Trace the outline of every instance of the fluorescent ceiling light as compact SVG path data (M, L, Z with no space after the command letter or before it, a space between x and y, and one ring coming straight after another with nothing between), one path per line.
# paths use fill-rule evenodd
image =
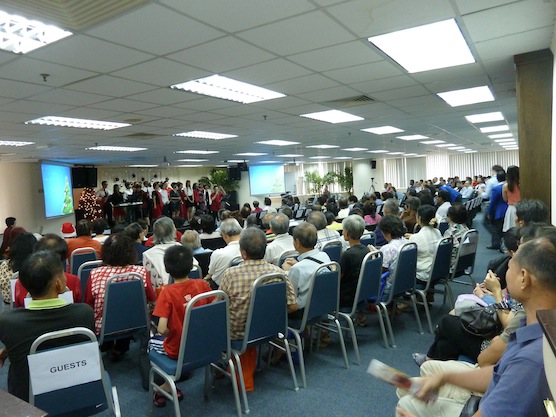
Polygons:
M313 156L308 159L327 159L332 157L329 156Z
M193 164L191 165L176 165L173 167L193 168L197 167L201 167L204 165L198 164Z
M413 73L467 64L476 62L455 20L450 19L442 21L368 38L369 41L388 55L410 73Z
M0 146L11 146L18 147L30 145L35 144L35 142L17 141L2 141L4 140L0 141Z
M379 127L361 129L361 131L375 134L380 135L398 133L403 132L404 130L391 126L381 126Z
M335 145L322 144L320 145L315 145L305 146L308 148L325 149L339 148L339 146Z
M404 153L402 152L391 152L387 153L387 155L401 155Z
M277 92L225 77L217 75L210 76L170 86L173 89L178 89L217 98L239 102L245 104L278 98L285 97L285 95Z
M48 25L35 20L31 20L15 15L11 15L0 10L0 49L20 54L24 54L57 41L73 34L64 30L52 25Z
M453 107L485 102L494 101L494 98L488 86L480 86L482 87L477 87L438 93L436 94L448 104Z
M209 160L207 159L179 159L176 161L181 162L192 162L190 163L205 162Z
M513 147L508 147L504 149L506 150L517 150L520 148L517 146Z
M367 148L355 147L353 148L348 148L342 149L343 151L356 152L362 151L366 151L368 150Z
M267 164L283 164L283 162L279 161L271 160L268 160L264 161L260 161L256 163Z
M90 147L85 149L91 150L102 151L126 152L135 152L140 151L147 150L147 148L135 147L112 146L96 146L94 147Z
M422 144L430 145L434 145L438 144L445 143L444 141L440 140L432 140L428 141L420 142Z
M468 148L464 148L462 149L457 149L457 151L461 152L465 152L471 150Z
M173 153L192 154L196 154L203 155L214 154L219 153L219 151L209 150L185 150L181 151L176 151Z
M238 163L249 162L249 160L227 160L228 163Z
M122 123L112 122L73 118L67 118L55 116L47 116L27 121L24 124L55 126L102 130L110 130L129 126L132 124L126 123Z
M406 153L408 154L403 154L404 157L412 156L416 156L418 154L414 153Z
M357 116L338 110L329 110L325 111L305 114L300 115L300 117L303 117L334 124L348 122L364 120L362 117Z
M487 122L500 121L504 120L504 117L501 112L489 112L491 113L486 113L470 115L464 117L469 121L469 122L474 124Z
M299 142L280 140L265 140L267 141L262 141L256 142L254 143L270 145L275 146L283 146L294 145L299 144Z
M456 146L454 147L449 147L446 149L453 150L461 150L466 148L463 146Z
M243 153L238 153L233 155L238 156L253 156L253 157L257 156L261 156L268 155L267 153L262 153L250 152L247 152Z
M505 147L510 147L517 146L517 143L513 142L514 143L505 143L499 144L500 146Z
M389 151L386 150L371 150L373 151L368 151L368 153L385 153Z
M135 168L147 168L158 167L158 165L154 164L155 165L150 165L146 164L144 165L139 164L135 165L129 165L126 167Z
M500 134L488 135L488 137L493 139L508 138L513 137L513 134L511 133L504 133Z
M396 138L403 140L409 141L413 140L428 139L428 138L429 137L417 134L415 135L411 135L399 136Z
M507 125L498 125L496 126L492 126L480 128L480 131L483 133L490 133L494 132L505 131L509 130L509 126Z
M457 146L456 144L450 143L446 143L442 144L439 144L434 146L441 148L448 147Z
M281 155L275 155L278 157L293 158L302 157L305 155L299 154L283 154Z
M515 139L513 138L510 138L506 139L497 139L494 141L498 143L509 142L515 142Z
M352 157L342 156L344 157L340 156L342 157L335 157L332 159L341 160L348 160L353 159Z
M190 132L185 132L174 134L173 136L187 137L207 139L218 140L232 138L237 137L237 135L226 134L220 133L201 131L188 131Z
M476 153L479 151L475 150L467 150L469 151L464 151L464 153Z

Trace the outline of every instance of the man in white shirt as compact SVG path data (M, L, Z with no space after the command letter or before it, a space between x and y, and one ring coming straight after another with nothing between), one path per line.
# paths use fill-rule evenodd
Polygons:
M451 206L450 199L450 195L448 191L439 191L437 195L437 200L438 208L435 216L437 224L443 222L447 221L447 216L448 210Z
M279 213L270 219L270 228L272 233L276 235L273 241L267 245L264 260L272 264L278 265L281 254L287 251L294 250L293 237L288 234L289 226L289 219L284 213Z
M326 227L328 224L325 216L323 212L313 210L309 214L306 221L310 223L316 227L317 231L317 242L314 248L321 249L327 243L331 241L340 241L342 244L344 250L346 250L349 244L341 237L337 231L329 229Z
M271 200L269 197L265 197L264 199L264 203L265 205L262 210L267 212L268 213L276 213L277 211L275 208L271 207Z
M498 180L497 179L497 175L498 171L504 171L504 169L499 165L493 165L491 171L491 177L486 181L484 194L483 192L481 195L484 201L490 199L491 194L492 190L493 187L499 184Z
M465 181L464 185L460 191L461 195L462 195L462 199L466 199L468 200L473 197L474 190L469 181Z
M227 246L216 250L212 253L208 270L208 274L204 277L214 289L220 286L221 281L224 274L228 268L232 260L237 257L241 257L239 243L240 235L243 229L235 218L228 218L223 221L220 226L220 232Z

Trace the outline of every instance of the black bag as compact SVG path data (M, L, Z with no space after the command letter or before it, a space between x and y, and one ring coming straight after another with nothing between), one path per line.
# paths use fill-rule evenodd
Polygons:
M482 397L474 395L471 395L470 397L465 404L460 414L460 417L472 417L478 411L479 407L479 403Z
M497 313L497 304L493 304L486 307L478 306L464 312L460 314L460 321L464 329L469 333L475 336L487 339L493 338L501 332L502 328Z

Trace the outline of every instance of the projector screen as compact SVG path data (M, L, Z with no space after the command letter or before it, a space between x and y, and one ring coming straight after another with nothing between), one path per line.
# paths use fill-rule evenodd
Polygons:
M49 218L62 216L74 213L74 207L72 193L72 184L71 169L69 166L48 162L42 162L41 165L42 180L44 193L45 211L45 217Z
M285 193L284 165L249 165L249 175L250 191L251 195L264 195Z

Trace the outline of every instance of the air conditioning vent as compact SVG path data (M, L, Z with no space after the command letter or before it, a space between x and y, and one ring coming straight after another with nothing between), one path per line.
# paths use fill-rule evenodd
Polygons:
M330 105L334 107L350 107L364 105L376 102L374 99L366 95L360 95L358 96L350 97L329 101L324 104Z

